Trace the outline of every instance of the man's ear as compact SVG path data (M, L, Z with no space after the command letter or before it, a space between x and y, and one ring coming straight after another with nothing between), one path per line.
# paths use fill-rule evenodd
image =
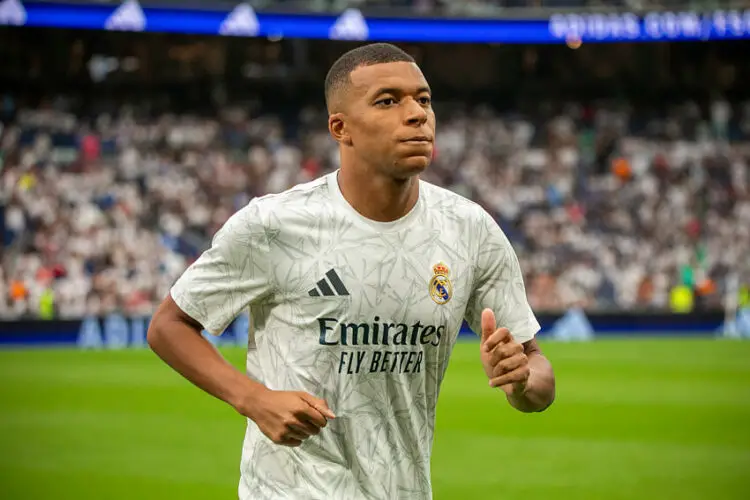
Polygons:
M330 134L337 142L348 146L352 146L352 140L350 135L349 135L343 113L335 113L330 115L329 116L328 125Z

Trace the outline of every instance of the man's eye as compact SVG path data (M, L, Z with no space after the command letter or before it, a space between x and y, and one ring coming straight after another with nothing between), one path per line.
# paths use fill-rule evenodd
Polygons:
M376 104L380 105L389 106L395 104L395 99L391 98L386 98L379 100Z
M421 97L419 99L420 104L427 105L431 104L431 97L425 96Z

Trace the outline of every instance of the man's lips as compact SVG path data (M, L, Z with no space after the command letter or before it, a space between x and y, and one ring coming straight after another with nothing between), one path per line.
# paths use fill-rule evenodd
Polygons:
M415 144L420 144L431 143L432 141L433 140L426 136L415 136L410 138L404 139L402 139L401 142Z

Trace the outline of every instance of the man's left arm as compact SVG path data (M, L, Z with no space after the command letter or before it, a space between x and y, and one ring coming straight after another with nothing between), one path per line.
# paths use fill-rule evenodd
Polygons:
M521 344L516 342L508 329L496 327L494 312L487 308L482 314L482 328L481 359L491 387L499 387L504 391L510 404L519 411L530 413L543 411L551 405L555 397L555 379L551 364L543 354L535 338Z
M481 360L491 386L502 388L512 406L522 412L535 412L542 411L551 405L555 397L555 377L550 363L543 354L535 338L540 326L528 302L520 263L511 244L496 222L486 212L482 211L478 232L480 243L476 263L476 278L467 310L467 318L473 330L481 336Z
M518 410L524 412L540 412L545 410L553 403L555 396L555 378L551 364L543 354L536 340L532 339L523 344L523 351L527 359L529 375L525 383L519 384L512 384L504 387L509 403Z

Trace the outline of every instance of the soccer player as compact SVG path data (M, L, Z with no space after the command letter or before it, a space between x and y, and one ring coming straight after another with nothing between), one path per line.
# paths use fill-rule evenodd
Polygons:
M216 234L209 249L181 276L155 314L148 332L149 345L164 361L197 386L230 405L247 418L239 488L240 499L306 499L431 499L430 461L438 393L463 319L481 336L480 359L492 387L501 388L511 405L523 412L544 411L554 400L554 373L534 339L539 326L527 302L522 276L514 250L497 224L478 204L418 179L432 159L435 124L430 88L411 56L390 44L370 44L345 53L331 68L325 82L330 133L340 146L340 170L282 193L257 198L232 216ZM241 311L249 309L250 323L246 375L234 370L200 334L202 329L219 335Z

